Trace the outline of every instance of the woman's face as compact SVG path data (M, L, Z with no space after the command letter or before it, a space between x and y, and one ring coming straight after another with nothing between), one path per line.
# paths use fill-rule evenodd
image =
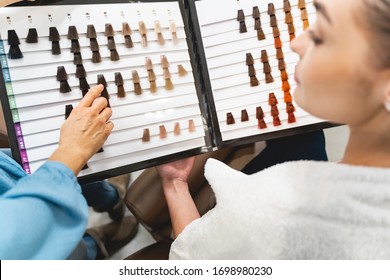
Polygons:
M377 114L379 110L383 110L383 99L380 93L376 92L380 82L381 71L376 69L371 60L376 56L369 44L375 44L368 36L369 32L368 28L363 28L367 25L358 22L366 20L364 13L365 6L363 0L319 0L315 2L317 10L317 22L311 26L309 30L292 42L292 49L299 54L301 59L296 68L297 88L295 92L295 100L303 109L316 116L337 123L345 123L351 125L361 125Z

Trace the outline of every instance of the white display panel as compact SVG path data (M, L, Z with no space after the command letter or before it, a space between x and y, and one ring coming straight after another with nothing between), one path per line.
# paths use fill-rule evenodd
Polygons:
M113 111L112 121L115 125L113 132L103 147L104 151L93 156L88 163L88 168L80 172L80 176L88 175L127 165L206 146L204 126L194 81L184 26L178 2L167 2L163 3L147 3L25 7L9 7L0 9L0 61L17 134L24 169L28 174L36 171L56 148L59 137L59 130L65 118L65 105L76 106L83 96L79 86L79 80L75 75L74 55L71 51L71 41L67 37L69 26L76 26L78 32L82 64L87 74L86 79L91 87L97 84L97 75L103 74L106 79L110 105ZM9 47L7 34L9 30L15 30L20 40L20 48L24 57L19 59L10 59L8 55ZM96 30L101 62L93 64L90 43L86 33L88 25L93 25ZM106 24L111 24L115 32L114 38L120 59L116 61L111 61L107 38L104 33ZM52 55L51 50L52 44L49 40L49 27L56 27L60 34L61 55ZM59 92L60 84L56 78L58 66L64 66L68 75L68 82L72 92L64 93ZM157 92L151 93L145 61L149 57L153 63L153 69L156 76ZM174 89L166 88L161 61L161 55L165 55L169 62L169 69ZM134 44L133 48L126 48L122 28L122 22L127 22L132 30L131 38ZM120 72L124 80L125 97L117 97L117 88L115 81L115 72ZM133 69L138 71L143 94L135 95L132 74ZM25 43L29 28L36 28L38 35L38 43ZM141 21L145 23L147 30L147 46L142 45L142 36L138 26ZM155 29L157 19L160 23L164 44L160 44ZM147 128L150 132L150 141L142 142L143 131ZM162 139L158 128L163 124L167 131L167 137ZM184 77L178 74L178 65L182 65L188 73ZM181 131L180 135L174 134L174 125L180 123ZM189 131L189 121L193 121L196 129ZM176 27L175 34L172 34L172 21Z
M310 115L298 107L294 101L296 122L288 123L288 115L285 108L282 86L281 73L278 68L278 62L273 33L268 12L268 4L273 2L275 9L275 14L282 44L282 48L292 94L295 86L294 77L295 65L299 58L290 48L290 36L285 19L286 14L283 8L283 0L266 1L262 0L226 0L222 1L204 0L195 2L197 11L212 90L219 125L223 141L238 139L245 137L319 123L324 121ZM301 11L298 7L298 0L290 0L291 12L295 29L295 36L299 36L303 31L303 22L301 18ZM278 100L279 117L281 121L281 126L274 126L268 102L270 92L274 92ZM262 49L267 51L274 81L273 83L266 83L260 58ZM251 53L255 62L253 66L256 71L256 76L260 84L256 86L251 86L246 63L246 53ZM261 26L266 38L258 41L257 32L254 27L255 23L252 13L255 6L259 7ZM260 105L265 113L264 120L268 126L264 129L259 129L256 117L256 109ZM316 17L313 1L309 0L306 5L309 23L313 24ZM240 24L237 18L238 10L244 11L247 32L240 33ZM240 122L241 112L244 108L248 113L249 121ZM231 113L235 119L235 124L227 124L227 113Z

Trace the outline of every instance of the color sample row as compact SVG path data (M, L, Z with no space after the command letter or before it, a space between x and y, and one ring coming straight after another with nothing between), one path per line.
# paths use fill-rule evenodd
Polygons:
M75 76L79 79L79 87L83 96L87 93L90 87L86 79L87 74L83 65L80 60L75 60L76 68ZM60 86L59 91L62 93L67 93L71 91L68 81L69 77L64 66L58 66L57 69L56 79L60 82ZM166 90L172 90L174 87L169 69L169 62L165 55L161 55L161 65L163 69L163 77L165 82L164 86ZM150 57L145 57L145 67L148 73L148 80L150 84L150 92L153 93L157 92L156 76L153 69L153 64ZM120 99L126 96L126 92L124 88L124 81L121 72L115 72L115 84L117 87L117 95ZM141 95L142 93L141 81L137 70L132 70L132 78L135 95ZM177 69L179 77L186 76L188 73L182 64L178 64ZM98 74L98 84L102 84L107 88L107 83L103 75Z
M150 142L151 140L151 136L150 130L149 128L145 128L143 131L142 142ZM164 139L168 137L168 133L166 128L165 125L160 125L159 128L159 137L160 139ZM176 137L177 136L181 135L181 127L179 122L176 122L174 125L173 129L173 133ZM192 119L188 121L188 130L189 132L193 132L197 129L196 128L194 121Z
M90 48L92 52L92 62L97 63L101 62L100 49L97 39L98 35L94 26L90 24L91 25L87 25L86 37L90 40ZM20 43L19 37L15 30L8 30L8 43L10 47L8 54L8 59L18 59L23 58L23 53L19 47ZM114 36L116 32L111 24L107 23L105 26L104 36L107 37L107 46L110 51L110 58L112 62L121 59L116 49L116 45ZM70 51L76 55L81 57L79 39L79 34L76 26L73 25L68 27L67 39L71 41L71 47ZM56 27L49 27L49 41L52 43L51 50L52 55L61 55L61 50L60 43L61 37ZM127 22L123 22L121 33L124 36L125 48L133 48L134 44L131 36L133 32ZM140 21L138 30L141 37L141 43L143 47L148 47L148 38L147 40L148 29L143 21ZM163 35L161 25L159 20L155 21L154 31L157 35L157 41L159 45L164 45L166 40ZM29 28L25 43L37 43L39 36L36 28ZM176 45L178 39L177 34L177 30L175 22L172 19L169 24L170 38Z
M279 117L278 101L274 93L269 93L268 103L271 107L270 114L273 119L273 126L281 126L281 121ZM263 129L268 128L264 120L265 115L263 110L261 106L256 107L256 117L258 121L258 128ZM288 123L295 123L296 119L294 114L295 108L292 102L286 102L286 112L288 115ZM226 122L228 125L232 125L236 123L235 119L232 113L228 111L226 118ZM246 108L241 111L241 122L245 122L249 121L249 117Z

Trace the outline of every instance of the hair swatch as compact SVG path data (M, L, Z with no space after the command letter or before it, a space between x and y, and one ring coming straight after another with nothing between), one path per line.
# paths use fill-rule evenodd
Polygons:
M273 125L276 126L280 126L281 124L281 122L279 116L279 111L277 105L271 105L271 115L273 118Z
M74 52L73 60L73 64L76 65L83 64L83 61L82 56L80 52L76 52L75 54Z
M60 35L56 27L49 27L49 41L52 42L51 52L53 55L57 55L61 54L61 50L59 40L60 42Z
M177 136L181 134L181 132L180 123L178 122L177 121L174 125L174 135Z
M161 65L163 69L163 77L165 81L165 89L168 90L172 90L174 87L173 83L171 79L171 75L169 69L169 63L167 57L164 55L162 55L160 56L161 60Z
M267 84L269 83L273 83L274 81L274 79L271 72L272 72L271 65L270 67L268 55L266 50L262 50L261 53L261 61L263 64L263 72L265 75L265 80Z
M145 23L142 21L140 21L139 24L139 32L141 36L141 43L143 47L147 47L148 43L147 36L147 29Z
M68 118L70 115L73 109L73 105L69 104L71 105L66 105L65 108L65 120L68 119Z
M19 47L20 43L19 38L15 30L8 30L8 43L10 46L10 48L8 54L8 58L11 59L18 59L23 58L23 54L20 49Z
M140 82L140 78L138 73L137 70L133 70L132 73L132 78L134 87L134 91L135 95L141 95L142 93L142 88Z
M88 91L89 91L90 87L86 79L87 78L80 78L79 81L79 87L82 92L82 96L84 97Z
M247 31L247 29L245 21L245 17L244 13L242 9L240 9L239 11L238 9L237 16L237 21L239 21L239 32L242 33L246 33Z
M157 40L159 45L163 45L165 44L165 40L163 36L161 27L160 22L161 21L157 20L155 22L155 32L157 35Z
M131 37L132 31L128 23L127 22L123 22L122 25L122 35L123 35L125 40L125 44L126 48L133 48L134 46L133 42Z
M57 69L57 73L56 78L60 83L60 93L67 93L71 91L71 89L68 83L68 75L66 71L64 66L58 66Z
M97 34L94 25L90 24L91 25L87 25L87 38L90 39L90 48L92 52L92 62L95 63L100 63L102 59L99 51L100 49L97 39Z
M142 142L150 142L150 132L148 128L147 128L143 130Z
M151 59L149 58L151 57L146 57L145 60L145 68L147 69L148 73L148 80L150 84L150 91L151 93L155 93L157 90L156 80L156 76L153 69L153 64Z
M301 19L303 23L303 29L305 30L309 28L310 26L309 22L308 15L306 8L306 4L305 0L299 0L298 3L298 8L300 9L301 13Z
M107 83L105 78L104 75L100 74L98 74L97 77L97 84L100 84L104 86L103 90L100 95L101 96L105 98L106 98L107 102L107 107L112 107L110 106L109 97L110 99L108 92L106 88L107 88Z
M283 9L283 10L285 13L290 12L291 12L291 5L289 1L288 0L284 0Z
M277 105L278 103L278 101L274 93L269 93L268 105L269 104L271 106Z
M248 67L248 75L250 78L250 83L251 87L258 86L259 84L259 82L256 76L256 71L254 65L254 61L253 57L251 53L246 53L246 64Z
M284 92L284 102L287 103L291 103L293 99L291 93L289 91L285 91L287 92Z
M245 122L249 121L249 117L247 112L248 111L244 109L242 110L241 111L241 122Z
M194 120L190 119L188 122L188 128L189 132L193 132L197 129L196 128Z
M258 6L254 6L252 9L252 18L253 18L255 22L254 24L254 28L255 30L259 30L261 28L261 24L260 13Z
M294 123L296 122L296 118L294 114L295 110L295 109L294 105L290 102L289 102L287 103L286 104L286 111L288 115L288 123Z
M266 37L262 28L261 27L258 31L257 29L257 36L258 40L262 40L266 39Z
M169 29L172 36L173 43L176 44L177 44L178 41L177 30L175 22L172 20L170 20L169 23Z
M115 72L114 77L115 75L115 84L117 87L117 97L120 98L124 98L126 95L126 93L124 89L124 83L123 78L120 72Z
M83 65L82 64L78 64L76 67L76 78L86 78L87 74Z
M87 33L86 37L89 39L96 39L97 37L96 29L95 29L94 25L90 24L88 25L87 26Z
M178 75L181 77L186 76L188 73L182 64L179 64L178 67Z
M235 124L235 119L232 113L230 112L228 112L227 115L227 120L226 118L227 125L231 125Z
M167 138L167 133L166 129L164 125L160 125L159 128L159 135L160 139L164 139Z
M68 27L68 31L67 38L70 40L78 40L79 38L78 32L76 26L73 25Z
M256 108L256 117L258 121L258 127L259 129L263 129L267 128L267 126L264 120L264 117L265 115L261 106L257 107Z
M37 43L38 41L38 34L36 29L35 28L31 28L28 30L28 34L26 39L26 43Z

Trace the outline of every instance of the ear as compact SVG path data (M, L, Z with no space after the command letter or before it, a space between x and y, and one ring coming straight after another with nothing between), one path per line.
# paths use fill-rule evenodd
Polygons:
M374 86L374 91L378 102L381 103L384 108L390 113L390 67L387 68L379 71L378 71L374 81L372 81Z
M388 112L390 113L390 80L387 82L382 94L383 94L383 99L382 97L384 107L385 107Z

